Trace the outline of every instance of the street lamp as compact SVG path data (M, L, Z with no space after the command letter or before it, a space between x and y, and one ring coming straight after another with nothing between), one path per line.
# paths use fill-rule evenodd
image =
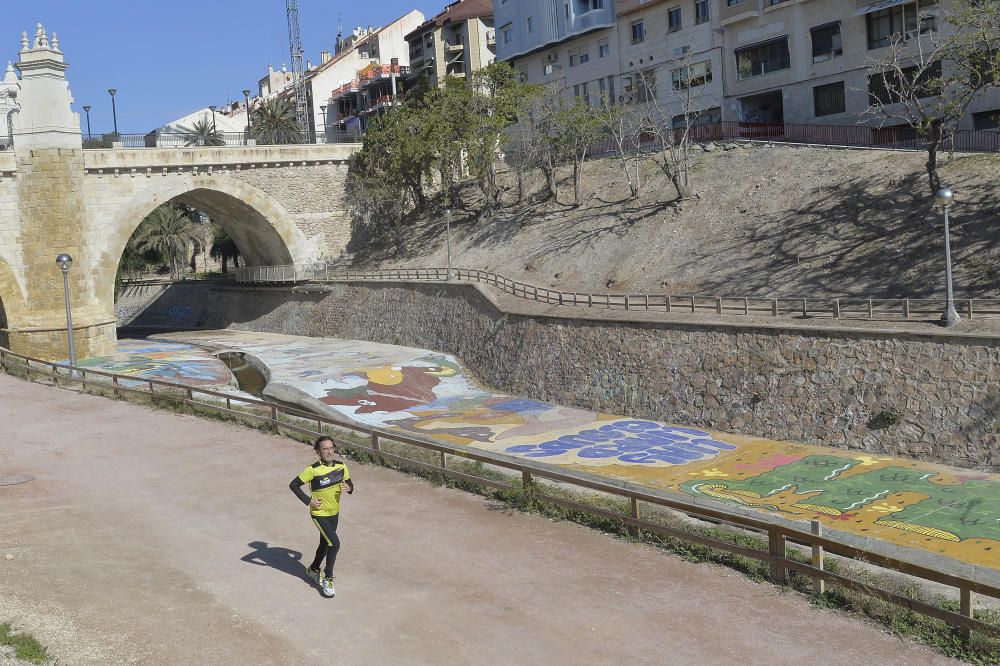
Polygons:
M68 276L69 270L74 260L69 254L63 253L56 256L56 262L62 272L64 285L65 304L66 316L66 322L70 361L70 367L76 367L76 355L74 341L69 289Z
M445 209L446 225L447 258L447 275L446 280L449 281L452 279L452 256L451 247L450 230L451 208Z
M215 145L216 136L217 134L216 117L215 113L217 108L216 105L210 105L209 107L212 113L212 121L213 119L212 128L212 135L209 142L209 145Z
M959 322L960 318L955 309L954 304L952 281L950 246L949 213L949 208L953 200L953 192L948 188L941 188L935 195L935 203L943 208L944 214L944 226L947 300L945 311L941 318L943 325L947 327L953 326Z
M326 137L327 117L326 113L327 105L321 105L320 107L323 120L323 132L324 137L323 139L326 143Z
M251 121L249 105L249 96L251 91L248 89L244 89L242 92L245 98L245 106L247 121L247 125L245 141L245 145L248 144L251 128Z
M91 125L89 115L89 113L92 107L91 105L85 105L81 108L85 111L87 123L87 128L88 142L92 141L91 132Z
M113 114L113 121L114 133L117 138L118 133L116 111L115 96L118 90L113 88L107 91L111 97Z

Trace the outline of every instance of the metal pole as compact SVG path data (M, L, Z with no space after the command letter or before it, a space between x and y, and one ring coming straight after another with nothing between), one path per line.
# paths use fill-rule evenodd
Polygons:
M73 262L73 258L69 254L63 253L56 257L56 262L63 275L68 344L71 368L76 365L76 358L71 311L70 297L68 277L69 270Z
M450 234L450 225L451 211L450 208L445 210L446 218L446 230L447 252L447 268L446 281L450 281L452 278L452 258Z
M89 115L89 111L93 108L89 105L85 105L83 108L85 112L86 116L87 124L87 128L88 142L92 141L91 130L91 125Z
M944 228L946 275L946 309L940 320L945 327L952 327L960 321L960 317L954 307L950 247L949 209L954 196L950 189L943 188L935 195L936 202L944 208Z
M249 138L251 130L251 121L249 105L249 98L250 90L246 89L242 91L245 97L245 105L247 120L247 128L245 138L245 145L248 145Z
M113 120L114 134L116 138L118 134L115 97L117 90L115 89L109 89L108 91L110 95L112 100Z

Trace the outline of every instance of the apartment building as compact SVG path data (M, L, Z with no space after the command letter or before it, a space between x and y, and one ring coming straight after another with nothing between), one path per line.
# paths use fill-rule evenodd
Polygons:
M357 28L345 39L338 38L334 55L322 57L323 62L309 73L308 84L311 101L311 112L317 127L322 128L331 136L343 133L356 134L364 131L370 116L393 104L402 89L401 81L409 72L409 48L405 36L426 20L421 12L413 10L386 25L378 28Z
M683 121L685 111L696 115L699 123L719 122L722 117L724 52L717 8L714 0L617 0L617 26L621 80L619 101L637 104L648 103L654 100L676 124Z
M552 84L595 104L602 94L616 100L620 93L619 82L621 71L618 55L618 37L614 0L494 0L494 11L497 34L497 57L510 63L521 75L522 80L534 83Z
M458 0L446 6L443 11L427 21L405 36L409 49L410 74L408 78L411 83L422 76L426 76L431 86L443 86L446 76L464 78L472 73L493 63L496 57L496 42L493 18L493 0Z
M499 58L511 62L529 82L554 84L593 102L602 92L623 103L642 104L654 98L677 120L681 111L681 98L690 92L702 123L722 120L749 123L856 124L869 105L872 87L866 67L872 58L885 54L893 34L903 34L907 40L950 29L943 14L952 0L586 0L495 0ZM974 101L961 129L996 129L1000 92L989 91ZM578 19L590 17L585 25Z
M860 116L870 105L870 92L879 80L870 83L866 67L871 58L884 55L894 34L902 34L907 41L951 28L943 19L943 11L951 6L950 0L748 0L721 0L719 14L729 65L724 73L726 96L723 117L728 120L814 124L857 124ZM975 100L961 129L996 128L995 114L1000 107L1000 93L990 92Z

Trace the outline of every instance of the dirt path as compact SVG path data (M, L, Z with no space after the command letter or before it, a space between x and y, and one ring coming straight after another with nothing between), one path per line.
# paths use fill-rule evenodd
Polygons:
M34 481L0 488L0 617L36 635L63 663L156 664L335 662L376 663L722 663L737 658L746 663L789 663L795 661L879 662L886 664L948 663L928 650L896 639L855 618L810 608L805 600L716 567L695 564L574 525L491 509L481 498L374 467L352 465L359 492L345 501L337 599L324 599L302 577L301 559L310 556L316 537L303 508L286 488L289 478L313 460L309 448L249 430L36 385L0 376L0 477L29 474Z

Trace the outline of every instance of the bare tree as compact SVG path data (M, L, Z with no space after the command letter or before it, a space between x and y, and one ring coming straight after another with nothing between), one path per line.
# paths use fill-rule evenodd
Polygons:
M931 192L936 192L942 186L938 170L938 152L953 141L959 125L973 100L985 90L998 87L1000 83L1000 0L954 0L951 10L942 10L945 26L939 26L933 14L918 14L910 32L892 35L883 54L870 59L868 67L870 104L862 119L875 119L880 129L890 123L912 128L927 152L926 168Z
M651 137L654 142L653 160L674 186L679 199L691 198L694 193L690 178L692 135L702 111L701 105L702 89L707 80L704 75L696 72L688 55L677 63L683 74L676 84L672 81L668 92L661 97L657 94L655 74L637 73L638 104L642 105L636 112L641 132ZM676 128L670 108L680 111Z
M517 181L517 204L523 204L525 197L525 178L533 169L538 168L541 156L540 148L532 134L530 119L522 116L517 122L506 130L507 146L505 152L506 161L515 174Z
M641 189L639 167L641 154L639 150L641 133L638 120L632 111L621 105L617 105L604 94L599 105L593 111L593 116L607 137L611 140L625 180L629 188L631 199L640 197Z

